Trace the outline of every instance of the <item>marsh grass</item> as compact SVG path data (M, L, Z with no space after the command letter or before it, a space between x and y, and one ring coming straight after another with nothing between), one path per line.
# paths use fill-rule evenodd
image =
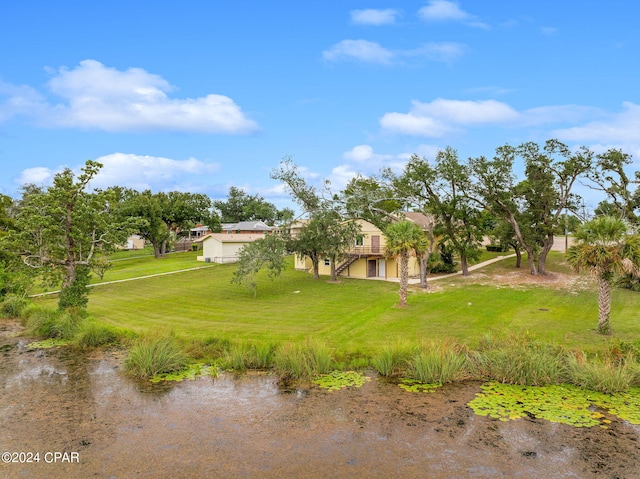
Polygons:
M372 357L371 364L380 375L386 377L398 376L404 374L410 359L415 351L415 346L408 342L399 340L395 342L383 345Z
M629 353L624 360L614 362L609 359L602 360L594 359L588 361L584 353L578 353L570 357L568 362L570 379L571 383L582 388L609 394L619 392L626 391L632 386L636 385L640 379L640 369L633 355Z
M10 296L5 298L1 305L0 309L3 314L7 317L12 318L20 318L24 309L28 307L32 303L27 299L22 297L16 296Z
M114 345L119 344L121 335L115 328L98 323L93 320L88 320L82 324L74 338L74 344L83 349L90 349L108 345Z
M500 337L485 336L479 345L478 349L471 354L472 373L476 377L486 379L492 379L501 383L520 385L538 386L548 384L558 384L564 382L568 379L567 360L567 352L551 344L544 343L527 334L517 335L512 334Z
M274 367L281 380L309 379L318 374L327 374L335 368L334 354L332 349L325 343L317 341L308 340L304 343L295 343L287 342L280 345L275 351L273 361Z
M424 384L444 384L463 379L469 376L467 362L467 352L465 347L452 341L433 341L423 343L409 360L408 366L406 374L410 379L414 379Z
M67 310L61 310L48 308L44 306L32 305L24 310L22 316L26 324L26 333L32 335L47 338L55 338L69 340L73 339L80 329L82 324L86 317L86 313L84 310L71 308Z
M186 368L188 364L188 358L176 340L170 336L155 336L151 337L147 337L136 340L131 347L124 363L125 370L134 377L143 378L150 378L158 374L177 372Z

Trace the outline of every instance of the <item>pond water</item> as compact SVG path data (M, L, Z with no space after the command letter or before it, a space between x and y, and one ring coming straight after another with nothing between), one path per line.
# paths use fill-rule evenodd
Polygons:
M410 393L375 377L360 388L329 392L318 388L281 389L273 376L261 374L230 375L158 385L136 382L123 375L120 368L122 358L119 352L75 354L67 350L28 351L25 340L14 336L18 328L14 323L0 320L0 453L12 453L11 462L0 464L0 478L197 478L208 477L233 478L394 478L640 478L640 428L614 419L609 429L573 427L530 418L506 422L474 415L467 404L481 388L478 383L454 384L431 393Z

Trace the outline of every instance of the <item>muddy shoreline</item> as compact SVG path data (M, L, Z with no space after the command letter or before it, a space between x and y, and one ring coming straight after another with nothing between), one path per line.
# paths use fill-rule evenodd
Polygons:
M65 350L27 351L24 338L15 337L17 324L0 319L0 452L40 452L40 463L0 463L0 476L10 478L195 478L204 477L239 478L348 478L352 477L383 478L640 478L640 427L614 419L609 429L579 428L528 418L505 422L475 415L467 405L479 390L479 383L461 383L445 387L433 393L407 393L394 385L375 378L361 388L331 392L315 388L282 390L272 376L261 374L223 375L216 379L205 377L170 385L152 386L133 381L120 373L121 356L118 352L78 354ZM43 457L46 452L77 453L78 461L53 461L54 456Z

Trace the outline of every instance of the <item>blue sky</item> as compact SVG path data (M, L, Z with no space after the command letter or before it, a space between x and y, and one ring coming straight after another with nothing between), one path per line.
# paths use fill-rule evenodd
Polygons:
M200 191L214 198L225 197L230 186L239 186L281 205L287 203L281 187L268 176L284 157L290 156L311 182L327 177L338 190L356 173L371 174L386 166L399 169L413 152L432 159L437 150L452 145L463 158L492 154L497 146L557 138L573 146L586 145L598 152L614 146L640 159L640 104L638 83L640 40L637 23L640 7L627 0L610 0L606 2L552 1L518 2L503 0L449 2L445 0L409 1L220 1L112 0L108 2L23 0L0 5L0 192L16 196L22 183L46 184L61 167L79 168L89 158L106 165L94 186L122 185L139 189Z

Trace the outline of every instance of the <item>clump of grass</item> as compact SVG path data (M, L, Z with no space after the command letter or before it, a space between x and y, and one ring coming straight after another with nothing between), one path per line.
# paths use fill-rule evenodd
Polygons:
M188 358L174 338L169 336L157 336L142 338L134 342L124 363L125 370L134 377L145 378L150 378L158 374L169 373L179 371L186 368L188 363Z
M304 344L294 343L284 343L274 351L273 363L276 371L282 380L308 379L318 374L329 374L334 368L333 350L325 343L313 341L308 341Z
M614 362L610 360L597 360L587 361L585 353L579 353L570 357L568 362L570 379L571 383L582 388L609 394L617 392L627 391L633 385L637 382L639 369L632 354L628 354L625 360Z
M14 319L22 317L22 311L32 303L29 300L23 297L17 296L8 296L2 301L1 308L2 313L7 317Z
M248 369L262 370L272 368L275 347L270 343L262 342L256 343L246 342L232 343L227 349L222 358L222 363L223 367L237 371L244 371Z
M23 311L23 316L26 320L26 328L27 334L47 338L54 338L70 340L77 334L87 314L82 310L69 309L65 311L38 306L32 306Z
M80 328L74 339L75 345L83 349L90 349L108 345L118 344L120 340L120 336L116 330L108 326L100 324L94 321L86 321Z
M491 379L507 384L537 386L548 384L557 384L567 381L566 354L562 349L550 344L541 343L531 337L524 335L496 339L488 336L479 344L479 350L472 353L471 358L472 369L474 376L484 379Z
M223 357L231 346L231 342L227 340L214 337L202 339L192 339L186 342L184 346L185 353L190 357L196 360L208 360L213 361Z
M381 376L390 377L404 374L408 363L415 349L406 342L397 341L397 342L384 345L378 352L373 355L371 362L373 366Z
M443 384L463 379L468 376L467 367L467 355L464 347L451 341L445 341L441 342L434 342L424 343L409 361L407 372L407 376L424 384Z

